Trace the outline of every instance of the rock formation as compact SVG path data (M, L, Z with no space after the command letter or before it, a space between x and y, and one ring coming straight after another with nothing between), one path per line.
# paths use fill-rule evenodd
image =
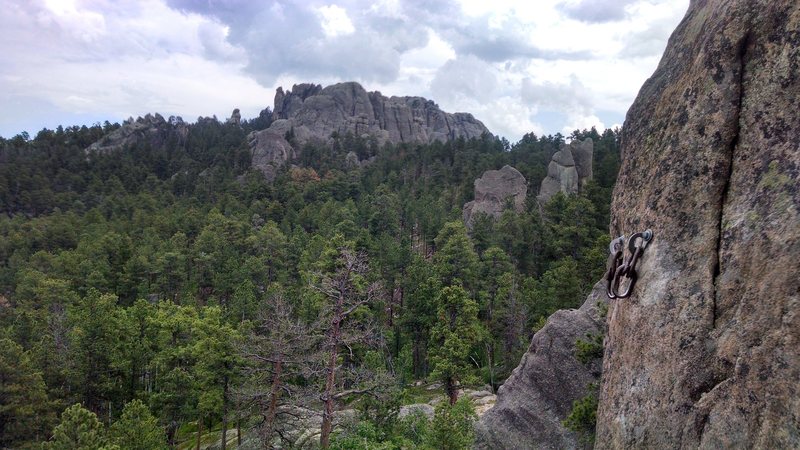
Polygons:
M495 218L499 217L510 198L516 211L523 211L527 194L527 182L523 175L516 169L507 165L498 170L488 170L478 179L474 183L474 200L465 204L463 208L463 218L467 228L471 229L473 219L479 212Z
M85 151L103 153L115 151L139 144L148 144L155 148L163 147L171 140L179 145L184 145L189 131L188 125L179 117L171 116L166 121L159 113L153 115L148 114L144 117L140 117L135 120L131 118L124 121L121 127L109 133L96 142L87 147Z
M800 210L800 37L800 3L795 0L695 0L673 35L654 75L645 83L629 111L622 132L622 165L613 195L611 233L616 236L651 228L656 235L643 257L636 288L629 299L612 301L597 425L597 448L800 448Z
M476 428L477 449L556 449L575 448L579 445L576 436L562 426L562 422L570 412L573 402L585 396L591 383L597 382L600 374L600 360L586 366L575 358L575 344L578 339L586 339L587 334L602 334L603 318L597 303L607 301L604 284L598 283L579 310L560 310L549 318L545 326L534 336L528 349L518 366L498 391L496 405L482 416Z
M267 164L275 168L295 156L305 143L313 141L326 143L334 132L339 134L352 133L358 136L375 138L378 143L429 143L462 137L467 138L477 137L489 132L484 125L470 114L462 113L449 114L441 111L435 103L420 97L386 97L377 92L367 92L359 83L347 82L324 87L312 84L295 84L289 92L279 87L276 92L271 126L265 130L253 132L248 138L253 152L254 167L265 170Z
M637 284L630 298L610 301L597 418L596 448L800 448L800 177L800 3L792 0L695 0L671 39L656 73L646 82L629 111L622 132L622 164L613 197L611 236L653 229L654 237L640 261ZM556 339L544 339L545 328L537 334L518 368L501 389L496 408L485 415L478 429L481 443L497 448L575 447L568 441L555 442L527 422L551 420L553 433L559 436L555 418L564 419L567 412L533 400L512 401L519 397L556 399L580 389L579 385L555 391L535 369L572 362ZM532 430L516 435L525 426Z
M241 119L241 117L240 110L237 108L232 111L231 117L226 120L226 124L229 124L240 125Z
M569 145L563 144L559 150L553 156L548 166L547 176L543 179L537 199L541 203L545 203L554 195L559 192L566 194L577 194L587 180L591 180L593 175L592 168L593 142L590 137L582 141L572 141Z

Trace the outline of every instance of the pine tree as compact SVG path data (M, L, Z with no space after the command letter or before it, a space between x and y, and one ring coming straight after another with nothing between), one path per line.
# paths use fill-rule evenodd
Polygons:
M43 440L54 419L46 393L46 388L40 373L35 370L28 356L19 345L7 338L1 338L0 343L0 448L18 448L30 443Z
M158 424L157 420L150 412L146 405L139 400L133 400L125 405L120 418L109 428L110 441L122 449L131 450L159 450L167 448L164 431Z
M364 373L351 360L351 367L343 367L341 361L343 348L348 348L351 355L353 345L369 344L373 334L372 327L358 316L382 294L380 284L367 282L368 268L365 255L343 247L338 249L338 256L335 260L333 272L319 274L317 282L311 286L321 294L325 302L321 312L326 327L323 331L325 335L322 345L322 350L325 380L321 397L324 405L320 441L320 447L329 448L333 422L333 413L337 402L355 394L368 392L376 387L373 383L368 383L364 386L358 386L367 381ZM352 387L342 388L341 379L345 372L353 377L347 382Z
M49 450L96 450L118 448L107 446L108 442L105 429L94 413L84 408L79 403L67 408L62 414L60 423L54 428L52 438L43 446Z
M466 229L462 221L447 222L436 237L435 242L437 250L433 259L436 270L445 286L452 285L457 278L468 289L472 288L476 281L478 265L478 258L472 243L467 234Z
M484 339L486 333L478 318L478 307L476 302L470 298L465 290L458 285L443 288L437 298L437 320L431 331L431 338L433 346L430 350L430 357L433 368L432 376L439 379L443 382L450 404L455 404L458 398L458 389L460 385L477 381L475 373L477 369L473 355L473 348Z

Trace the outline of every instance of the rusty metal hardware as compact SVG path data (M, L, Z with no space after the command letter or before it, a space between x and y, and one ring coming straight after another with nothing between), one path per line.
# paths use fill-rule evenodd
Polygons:
M632 234L628 240L628 249L630 256L624 260L622 256L623 250L622 241L624 237L617 238L612 243L610 247L611 256L609 258L608 269L605 276L607 283L607 294L609 298L626 298L630 296L633 288L637 279L636 264L653 236L653 232L649 229L644 232ZM629 280L627 288L620 294L619 290L624 277Z
M606 292L609 298L613 299L617 297L612 290L612 285L617 268L623 263L623 252L625 239L624 235L611 241L609 248L609 257L607 263L607 270L604 277L606 280Z

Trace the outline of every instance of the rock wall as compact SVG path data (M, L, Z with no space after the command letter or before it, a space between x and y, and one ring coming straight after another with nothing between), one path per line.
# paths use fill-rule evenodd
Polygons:
M582 141L572 141L569 145L563 144L559 150L553 155L548 167L547 175L542 181L537 198L541 204L545 203L554 195L559 192L570 195L578 193L586 181L591 180L593 176L592 162L593 152L593 142L590 137Z
M254 158L254 166L264 170L256 161L270 161L273 166L282 164L289 158L294 157L304 144L311 141L327 142L333 132L341 134L352 133L359 136L376 138L379 143L428 143L459 138L473 138L489 132L485 126L470 114L462 113L451 114L444 112L433 102L420 97L386 97L378 92L367 92L359 83L347 82L324 87L312 84L300 84L285 92L282 88L277 88L274 104L272 125L267 129L251 133L249 140ZM293 135L291 139L286 139L288 135Z
M795 0L695 0L673 35L654 75L645 83L627 116L622 135L622 166L613 196L611 232L616 236L650 228L656 233L641 262L639 280L631 297L611 303L597 427L597 448L800 448L800 215L800 3Z
M607 301L604 284L598 283L580 308L576 310L561 310L549 317L545 326L535 334L527 351L519 364L498 391L496 405L482 416L476 427L476 449L558 449L577 448L579 444L576 435L564 428L561 422L568 416L574 401L587 395L590 384L598 381L600 373L600 360L586 366L575 358L575 342L579 339L587 339L586 334L602 334L604 320L597 303L603 304Z
M153 115L148 114L144 117L140 117L135 120L131 118L124 121L121 127L109 133L85 149L88 152L114 152L134 145L147 143L154 148L163 147L168 141L172 140L180 145L184 144L188 135L188 125L179 117L170 116L166 121L159 113Z
M511 200L514 210L523 211L527 194L527 181L519 171L511 166L505 165L499 170L488 170L478 179L474 183L474 200L465 204L463 208L463 217L466 227L471 229L473 219L477 213L482 213L498 219L506 205L507 199Z

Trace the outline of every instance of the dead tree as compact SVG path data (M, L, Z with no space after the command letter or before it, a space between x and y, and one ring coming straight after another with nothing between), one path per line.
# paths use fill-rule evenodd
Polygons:
M291 409L280 407L290 403L292 407L304 403L305 395L293 385L284 381L296 377L309 376L312 372L314 349L319 346L322 336L315 332L318 326L306 324L295 316L292 308L281 295L277 295L261 313L258 324L247 340L241 351L242 356L249 362L245 368L245 373L250 382L242 389L241 396L244 404L250 407L255 407L263 419L259 427L259 436L264 448L272 448L276 435L283 436L282 431L275 428L279 414L290 414ZM283 400L288 397L289 402Z
M368 345L374 340L375 334L370 322L362 317L369 314L359 314L382 295L381 286L377 283L368 283L366 279L368 268L365 255L343 247L339 252L336 268L333 273L323 274L316 274L312 287L326 300L320 315L324 320L324 338L321 348L321 366L324 377L324 384L320 398L323 404L322 424L320 442L321 448L328 448L333 425L333 415L336 403L352 395L368 393L376 388L375 383L364 383L363 371L358 369L353 350L354 345ZM345 374L351 375L344 379L337 379ZM363 376L351 376L359 374Z

